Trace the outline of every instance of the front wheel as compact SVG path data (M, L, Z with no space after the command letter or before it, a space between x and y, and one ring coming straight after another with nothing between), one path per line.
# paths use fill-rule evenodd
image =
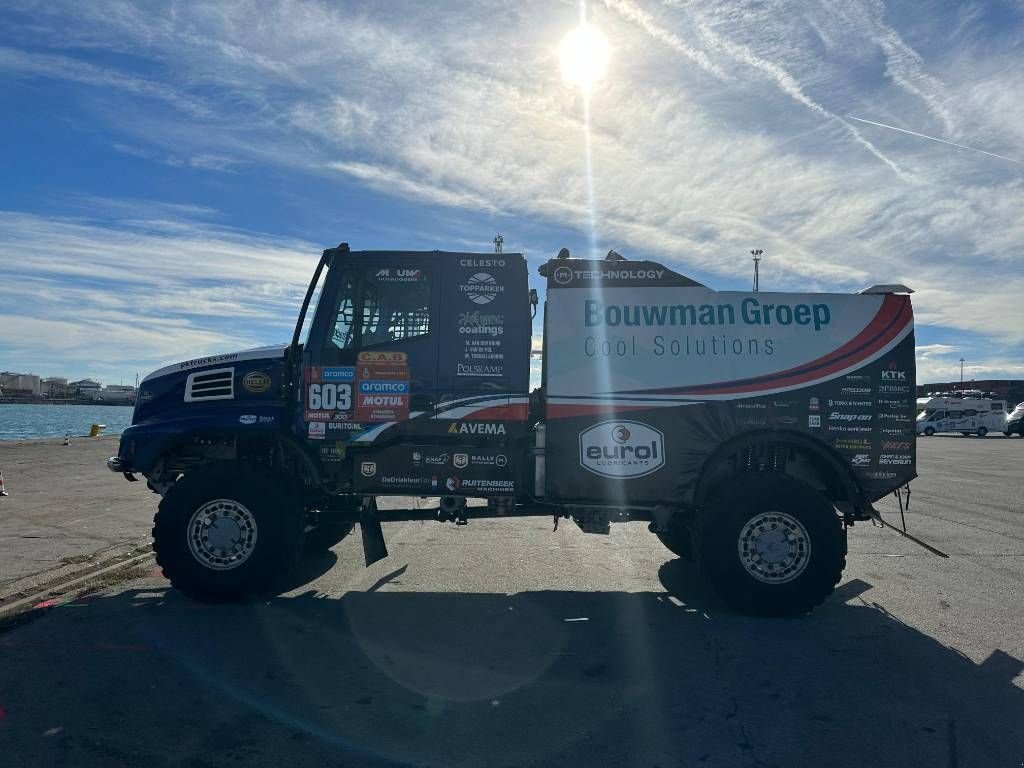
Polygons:
M698 536L700 565L711 584L728 603L741 612L765 616L790 616L806 613L829 596L841 578L846 558L846 532L841 520L829 501L806 484L784 475L739 475L711 500L703 515Z
M287 576L298 560L301 553L305 521L285 479L267 477L243 466L219 465L188 473L171 487L161 502L155 517L153 532L156 560L173 586L190 597L200 600L236 600L270 591Z
M987 435L988 431L986 427L982 427L978 428L977 433L978 437L984 438Z
M933 427L928 427L924 429L924 435L929 436L929 437L935 435L935 431Z

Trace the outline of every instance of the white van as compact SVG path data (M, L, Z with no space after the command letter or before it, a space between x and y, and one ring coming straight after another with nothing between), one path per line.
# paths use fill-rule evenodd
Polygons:
M917 398L918 412L916 423L916 431L918 435L930 436L942 432L959 432L964 435L975 434L983 438L989 431L1005 431L1007 418L1006 401L967 396L969 397L945 397Z

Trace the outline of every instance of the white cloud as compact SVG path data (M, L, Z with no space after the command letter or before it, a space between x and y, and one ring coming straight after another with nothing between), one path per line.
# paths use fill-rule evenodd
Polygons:
M0 284L0 343L18 366L46 375L126 375L140 366L151 368L169 361L289 339L296 312L321 247L308 243L243 232L184 217L182 208L142 207L143 211L178 214L172 219L103 222L0 212L0 263L4 263L4 279Z
M819 3L790 14L774 4L716 3L702 6L611 0L589 9L613 45L612 68L591 103L598 244L632 256L652 256L685 273L696 268L728 285L747 281L750 247L764 248L763 284L769 288L850 291L878 282L903 282L913 287L918 323L972 332L990 341L979 356L1008 371L1021 343L1019 298L1024 292L1018 247L1024 240L1024 184L1009 164L881 129L860 131L837 115L859 114L927 134L954 132L958 142L1011 156L1024 135L1018 51L980 44L968 35L975 21L921 18L915 30L901 30L878 3ZM295 0L210 6L191 2L144 9L120 1L38 8L20 36L34 52L0 48L0 68L19 77L69 80L122 99L108 129L120 146L204 168L267 167L358 183L381 194L501 218L508 237L521 222L580 230L585 243L588 217L579 98L557 76L557 42L578 19L576 3L446 6L443 15L428 3L386 4L372 11ZM229 284L300 286L308 269L289 267L320 248L240 233L170 211L151 212L112 228L70 219L5 220L0 244L30 254L33 277L56 291L68 275L114 282L132 291L154 278L167 290L159 311L169 313L190 290L200 309L242 317L252 307ZM110 56L103 67L84 60L95 48L129 54L147 63L145 78ZM143 252L162 267L157 275L132 271L131 254ZM221 277L217 285L198 285L191 265L200 261ZM45 245L53 234L80 258L68 261ZM93 301L111 301L105 289Z

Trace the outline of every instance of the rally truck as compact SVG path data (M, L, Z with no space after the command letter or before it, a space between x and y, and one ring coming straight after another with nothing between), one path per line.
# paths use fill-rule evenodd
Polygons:
M140 384L133 419L108 467L134 481L141 474L161 497L153 531L156 559L174 587L200 600L237 599L274 590L304 551L332 546L359 524L366 565L388 556L381 522L429 519L464 525L475 518L538 516L571 520L588 534L607 534L613 522L642 521L676 555L693 560L720 595L740 611L768 615L804 613L831 594L845 567L848 527L878 516L873 503L915 478L915 373L913 317L908 288L881 285L857 294L716 291L653 261L572 258L565 249L538 269L546 283L539 387L530 391L532 321L540 303L521 253L352 251L344 243L324 252L304 297L290 344L191 359L153 371ZM376 499L385 496L437 498L434 508L380 508Z

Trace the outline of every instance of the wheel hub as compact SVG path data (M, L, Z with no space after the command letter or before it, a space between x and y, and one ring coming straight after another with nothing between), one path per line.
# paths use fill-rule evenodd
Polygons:
M758 514L749 520L740 531L738 542L738 556L745 570L753 577L762 582L776 584L788 582L800 575L808 564L810 555L810 539L805 528L795 517L782 512L771 511Z
M215 570L228 570L238 567L250 557L255 548L257 537L256 519L244 505L232 499L218 499L205 503L195 511L190 520L187 533L189 551L203 566Z

